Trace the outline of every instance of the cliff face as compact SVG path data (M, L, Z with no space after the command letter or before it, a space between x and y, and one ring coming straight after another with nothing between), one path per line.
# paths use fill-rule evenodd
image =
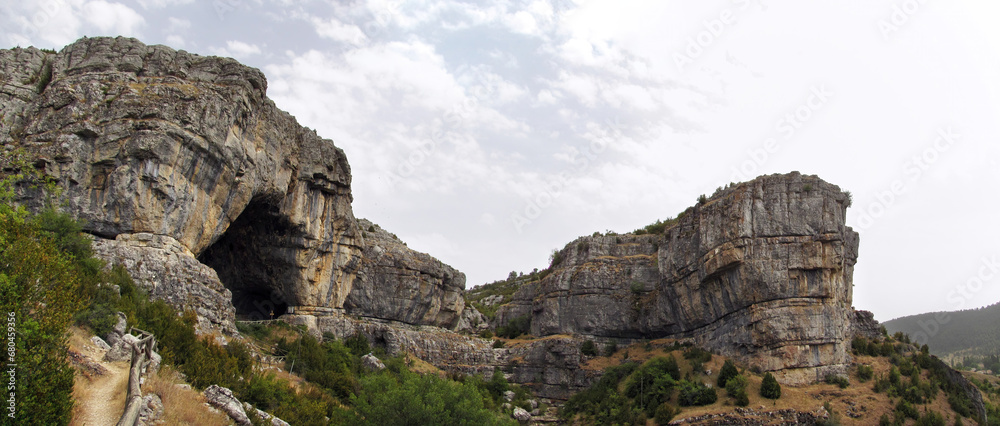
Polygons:
M97 251L111 261L125 263L144 286L183 308L198 311L202 325L231 330L235 313L261 319L293 310L319 314L346 308L356 313L415 323L454 326L463 308L460 296L465 277L434 259L402 248L397 250L399 260L391 266L361 262L368 246L351 211L351 172L344 152L301 125L266 98L266 81L261 72L230 59L200 56L120 37L82 39L54 55L31 48L0 51L0 142L6 149L23 148L37 159L35 165L64 188L60 201L73 214L87 221L86 230L98 237ZM401 305L390 309L346 301L364 301L374 290L366 285L397 285L410 269L417 275L435 269L441 279L421 281L423 297L442 299L420 301L438 307L442 314L429 307L414 315ZM38 194L26 194L22 203L40 205ZM235 309L219 308L231 302Z
M728 188L690 211L659 235L612 235L579 238L561 250L548 276L517 291L511 303L499 309L498 324L523 315L531 316L531 333L542 336L569 332L602 337L633 338L693 337L702 345L727 356L733 356L765 371L774 371L786 384L819 380L827 373L842 373L849 363L849 343L854 312L851 307L853 267L857 258L858 234L844 224L848 196L837 187L815 177L796 174L767 176Z

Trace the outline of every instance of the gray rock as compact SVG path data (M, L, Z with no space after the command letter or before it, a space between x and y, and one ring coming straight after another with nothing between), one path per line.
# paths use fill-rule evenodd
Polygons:
M110 347L114 347L126 332L127 324L127 318L125 314L121 312L116 312L116 322L112 329L105 338L106 342Z
M513 413L513 418L521 422L526 422L531 420L531 414L527 411L520 407L515 407Z
M377 371L384 370L386 367L382 361L381 361L371 353L369 353L362 357L361 361L364 368L368 371Z
M139 340L136 336L129 334L125 334L118 339L116 344L112 346L110 350L105 353L104 360L111 362L130 361L132 358L133 346L139 342Z
M209 404L227 414L239 426L248 426L252 425L245 411L243 406L228 388L221 387L217 385L211 385L203 392Z
M244 402L243 405L245 412L249 413L251 412L256 413L257 416L266 423L272 426L290 426L289 424L281 419L266 412L255 408L251 404Z
M142 404L140 408L137 425L152 425L164 416L164 407L160 397L156 394L150 394L143 397Z
M156 352L152 352L150 355L150 359L147 368L147 374L155 374L158 372L162 362L162 357Z
M510 402L514 400L515 394L513 391L505 391L503 395L505 401Z
M91 341L98 349L106 351L111 349L111 346L106 342L104 340L97 336L92 336Z
M821 380L827 373L844 373L850 363L849 356L853 268L858 254L858 234L844 224L849 195L816 177L794 174L765 176L720 191L704 203L688 209L678 221L658 234L632 235L600 235L576 239L559 252L550 274L540 281L522 287L509 303L498 310L496 326L523 315L530 315L532 335L578 334L606 338L647 339L693 335L697 344L765 371L772 371L783 383L803 383Z
M235 312L255 320L287 312L321 316L340 309L358 315L415 324L455 328L463 317L465 275L428 255L413 251L381 229L365 238L352 214L351 170L344 152L276 107L266 96L267 82L260 71L227 58L205 57L124 37L84 38L51 55L33 48L0 50L0 145L25 148L45 174L63 188L58 203L86 222L86 232L99 236L94 251L111 263L122 263L152 297L162 299L179 309L197 313L200 333L215 330L233 334ZM17 202L36 209L42 207L44 197L27 189Z
M113 240L96 238L92 245L96 255L104 259L110 264L119 264L125 267L137 284L146 289L153 298L163 300L174 306L195 312L198 320L196 327L202 333L215 329L228 334L235 333L235 312L232 302L232 294L221 282L214 270L198 261L189 250L172 237L147 233L120 234Z

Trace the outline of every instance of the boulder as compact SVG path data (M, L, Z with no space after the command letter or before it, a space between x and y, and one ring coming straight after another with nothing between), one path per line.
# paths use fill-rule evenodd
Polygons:
M230 389L215 385L211 385L203 392L209 404L225 413L239 426L251 426L252 424L243 407L239 400L235 397Z
M361 360L363 367L368 371L377 371L384 370L386 367L382 361L381 361L371 353L370 353L363 356Z
M513 411L513 417L520 422L525 422L530 421L532 417L530 413L524 409L520 407L515 407Z

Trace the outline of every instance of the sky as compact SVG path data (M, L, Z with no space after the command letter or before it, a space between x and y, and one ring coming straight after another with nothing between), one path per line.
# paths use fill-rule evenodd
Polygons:
M270 99L346 151L353 171L354 214L378 223L417 250L427 252L467 274L469 287L505 278L511 272L546 268L550 253L579 236L608 231L626 232L679 213L718 187L772 173L812 173L854 194L847 223L861 234L860 256L855 270L854 306L873 311L879 321L922 312L976 308L1000 301L1000 166L1000 3L990 0L781 1L775 0L644 1L524 0L491 1L423 0L292 1L288 0L0 0L0 47L30 46L59 49L83 36L122 35L199 54L232 57L266 73Z

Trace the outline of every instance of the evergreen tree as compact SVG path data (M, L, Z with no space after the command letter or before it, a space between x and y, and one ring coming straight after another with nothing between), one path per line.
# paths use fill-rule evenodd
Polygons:
M780 385L775 378L771 373L766 373L763 380L760 391L761 396L770 399L779 399L781 396L781 389Z

